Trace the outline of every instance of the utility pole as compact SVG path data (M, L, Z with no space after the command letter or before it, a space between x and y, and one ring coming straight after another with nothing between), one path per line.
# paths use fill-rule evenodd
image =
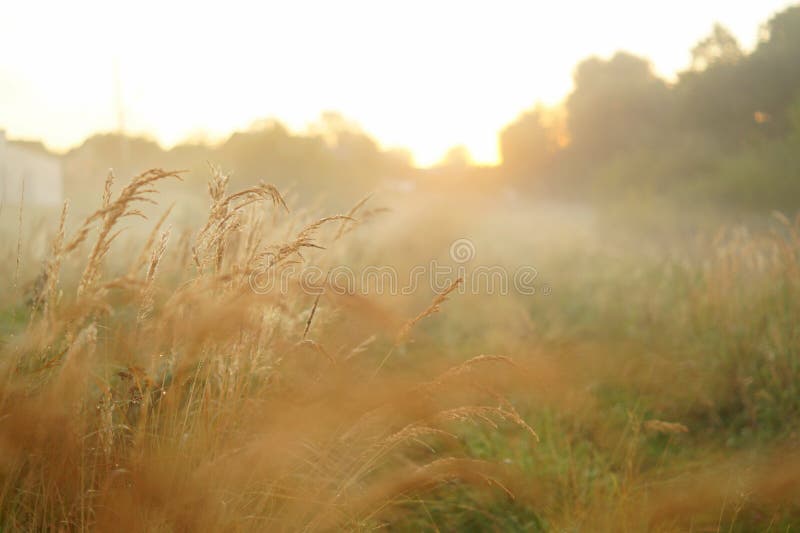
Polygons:
M117 133L119 140L119 156L120 172L128 172L129 151L129 147L125 131L125 120L124 105L121 80L119 58L115 58L113 65L114 89L114 103L117 121Z

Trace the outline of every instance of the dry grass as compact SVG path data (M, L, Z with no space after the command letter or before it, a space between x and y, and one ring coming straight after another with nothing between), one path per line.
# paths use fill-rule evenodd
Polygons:
M484 294L474 301L459 293L460 279L426 303L414 298L411 312L369 298L337 293L323 282L308 294L292 273L288 290L253 291L252 277L290 273L292 265L310 260L331 269L334 254L357 238L361 247L381 238L361 225L379 210L366 208L369 194L343 215L304 217L273 186L263 184L238 192L227 191L228 177L212 168L209 215L190 232L173 224L170 207L138 238L121 243L121 224L157 199L156 184L179 173L152 170L138 176L114 195L111 175L100 208L71 229L65 203L30 298L15 303L25 322L4 338L0 361L0 529L9 531L301 531L363 530L381 527L414 530L731 531L784 530L798 522L800 222L778 215L772 233L752 233L740 227L719 232L700 254L655 261L652 272L641 258L591 262L591 269L561 264L564 275L549 301L507 299L505 308ZM498 344L514 356L494 355ZM520 312L508 300L531 307Z
M508 365L507 358L481 356L430 380L435 365L421 364L418 371L376 375L384 360L369 354L386 343L338 336L335 356L325 348L325 324L311 326L321 298L317 297L309 314L303 292L254 294L248 283L250 274L303 260L302 249L323 249L323 230L331 223L340 223L331 240L339 240L366 198L346 215L329 216L309 223L283 243L272 241L263 205L289 213L283 197L269 184L229 194L226 177L215 169L209 185L211 204L207 223L171 251L171 229L162 230L167 215L157 221L140 251L118 273L106 264L121 230L122 219L143 215L136 205L155 202L158 181L179 177L178 173L152 169L135 178L114 197L109 174L100 208L67 236L67 204L63 209L33 300L31 318L24 331L4 346L0 374L0 514L4 530L251 531L308 531L373 527L391 519L399 504L437 488L471 483L503 499L510 496L511 471L465 456L457 434L473 423L536 435L490 379L461 380L475 365ZM404 341L415 324L438 310L456 283L394 335L393 347Z

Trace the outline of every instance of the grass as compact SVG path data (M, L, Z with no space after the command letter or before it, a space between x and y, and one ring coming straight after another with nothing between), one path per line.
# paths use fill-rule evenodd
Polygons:
M303 258L304 251L321 249L326 229L332 241L350 216L327 216L291 230L296 221L277 219L289 210L279 192L268 184L229 194L226 177L215 171L209 186L211 205L207 221L170 251L171 231L157 221L140 251L112 258L121 220L144 216L138 205L155 201L159 181L181 178L178 173L153 170L136 177L115 196L109 176L100 208L68 232L66 205L41 273L30 285L28 322L11 322L4 347L0 401L3 423L0 443L3 453L0 519L7 530L71 529L184 530L320 530L373 527L388 521L409 498L455 482L472 483L501 498L508 498L510 473L465 454L458 435L472 423L515 428L535 441L535 434L490 380L474 378L473 367L508 366L506 358L476 356L448 370L432 362L407 372L377 372L390 355L384 343L337 335L324 338L324 324L312 323L305 292L253 292L251 275L282 269ZM406 343L415 324L437 311L447 295L443 293L416 317L397 325L394 337L378 331L396 349Z
M545 297L461 295L458 281L439 294L390 299L338 294L322 283L310 294L290 272L297 263L316 264L324 271L341 262L368 262L370 250L404 261L402 244L392 257L382 229L368 224L376 215L395 217L361 199L347 214L310 217L266 183L231 193L226 175L214 169L209 183L210 211L194 228L171 227L170 209L153 212L159 182L181 179L180 173L151 170L116 188L110 175L98 209L76 224L65 206L50 235L50 246L40 270L23 249L8 266L12 275L20 261L20 285L4 290L0 375L0 530L246 531L413 530L448 531L787 531L800 522L800 457L797 453L799 410L800 222L778 216L766 230L731 229L675 247L619 245L569 247L536 263L554 290ZM287 273L290 291L253 290L253 278ZM124 240L123 222L155 214L147 229ZM505 228L510 248L522 232L518 226ZM7 239L13 256L19 238ZM438 214L453 222L456 212Z

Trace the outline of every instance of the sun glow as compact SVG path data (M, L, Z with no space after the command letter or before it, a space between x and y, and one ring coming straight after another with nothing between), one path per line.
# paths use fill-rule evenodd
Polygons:
M657 6L622 0L597 5L577 2L543 4L519 2L468 4L461 2L316 2L268 3L230 2L222 12L217 5L188 2L146 2L127 3L80 0L76 2L13 2L4 7L0 47L0 125L13 137L41 138L54 149L67 149L94 132L118 128L118 110L115 104L115 63L127 132L150 134L167 147L197 134L219 139L264 117L276 117L294 130L303 130L325 110L336 110L359 124L385 147L408 147L419 165L435 164L453 145L465 145L476 162L491 164L498 162L497 131L538 100L554 103L570 90L573 65L591 54L609 55L620 47L651 58L659 72L667 76L688 65L688 49L707 32L718 14L747 47L755 43L758 22L788 2L775 0L732 6L726 2L681 2Z

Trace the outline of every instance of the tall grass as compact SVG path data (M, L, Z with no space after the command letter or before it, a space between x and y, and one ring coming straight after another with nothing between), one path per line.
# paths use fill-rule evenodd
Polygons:
M478 355L447 371L439 362L421 362L414 371L377 372L389 348L407 342L414 324L438 310L444 295L411 321L369 337L349 337L335 331L335 317L354 307L338 305L334 295L310 296L302 291L255 293L249 283L251 275L302 261L304 250L319 250L357 225L358 204L347 216L334 215L302 224L297 232L281 193L266 183L231 194L226 176L215 170L208 186L211 203L206 223L176 239L162 215L138 251L117 245L123 220L144 216L141 206L157 201L157 184L181 175L156 169L140 174L113 196L110 174L99 209L70 231L65 203L43 270L30 290L27 325L4 342L0 377L0 527L5 530L253 531L308 531L374 527L392 520L398 510L438 487L474 485L494 498L513 498L514 472L497 464L468 457L458 436L471 424L515 427L533 443L536 435L501 393L499 378L474 372L478 367L513 368L508 358Z
M383 209L368 207L369 195L344 214L309 216L268 183L230 192L226 175L212 168L208 213L194 228L180 228L167 209L156 211L157 186L182 174L153 169L118 187L109 175L98 210L73 222L65 204L54 226L46 258L35 274L28 256L20 264L20 290L9 291L14 319L5 324L0 367L0 529L12 531L320 531L365 529L503 531L742 531L785 530L800 522L800 460L797 451L800 399L800 222L778 214L766 230L727 229L673 249L608 242L593 248L585 243L536 264L551 275L552 294L538 298L459 294L460 280L409 311L389 300L339 293L322 282L310 289L294 274L296 263L313 262L325 271L350 254L366 261L363 247L387 248L383 235L365 225ZM289 276L288 290L255 290L251 281L267 274ZM125 221L153 214L144 233L123 241ZM511 248L522 233L517 225L501 234ZM354 243L360 250L337 253ZM446 213L452 225L459 213Z

